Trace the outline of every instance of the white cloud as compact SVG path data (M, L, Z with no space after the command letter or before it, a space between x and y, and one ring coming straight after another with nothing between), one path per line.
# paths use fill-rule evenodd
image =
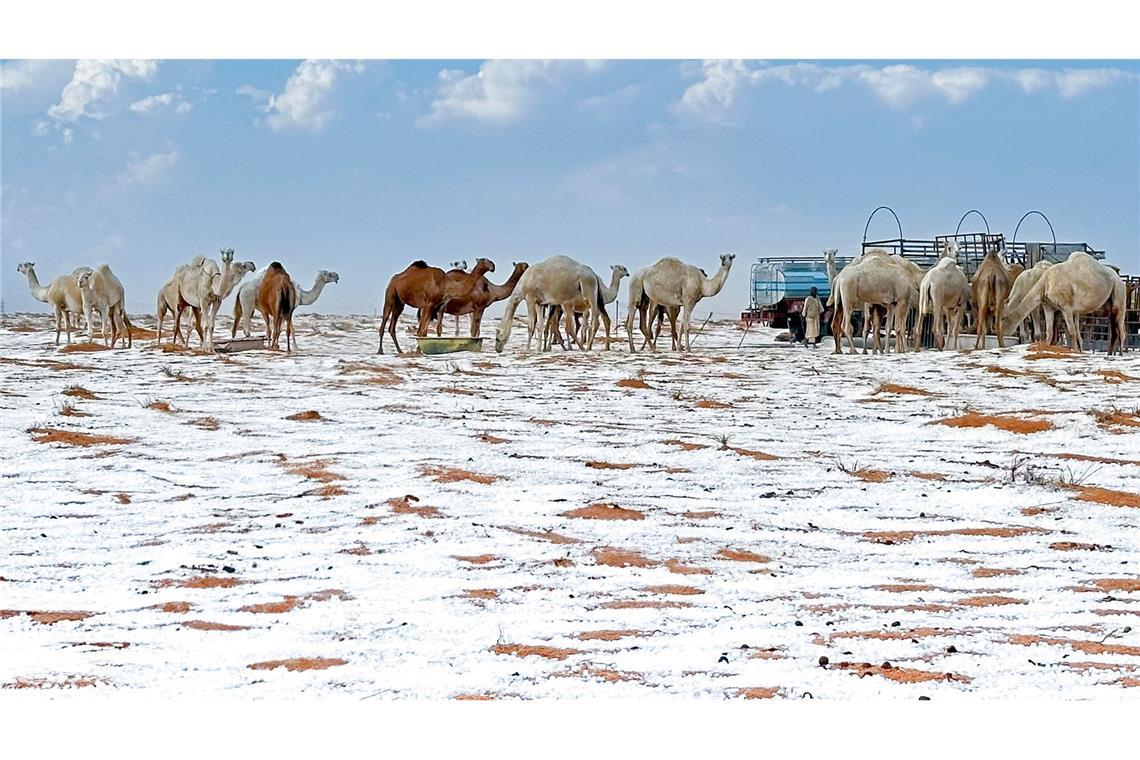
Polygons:
M1067 69L1055 75L1055 83L1060 95L1064 98L1076 97L1091 89L1098 89L1108 87L1119 82L1128 81L1136 82L1140 80L1140 75L1118 69L1100 68L1090 69Z
M730 61L714 60L704 62L702 66L702 79L685 90L680 100L675 106L675 110L682 113L688 113L707 120L722 123L727 123L726 113L734 104L741 87L759 82L762 77L759 70L751 68L743 61Z
M133 156L119 179L123 185L152 185L156 183L171 169L178 163L180 153L176 148L168 152L155 153L148 156Z
M16 60L0 63L0 89L6 93L37 89L59 83L71 66L70 62L59 60Z
M600 112L611 112L635 99L640 94L640 87L636 84L632 84L614 91L600 95L586 97L581 100L579 104L580 109L587 111Z
M284 89L279 95L247 85L237 88L237 94L249 96L258 108L268 114L266 121L274 131L298 130L316 133L324 130L336 117L336 112L329 107L329 100L339 78L346 72L359 73L363 71L363 64L338 61L305 60L297 68L287 81Z
M48 109L48 115L60 121L74 122L84 116L96 119L104 118L106 114L99 109L104 101L116 93L123 78L149 80L158 68L157 60L78 60L72 78L60 93L60 101Z
M156 95L152 95L134 102L129 106L129 110L137 113L148 114L162 109L173 108L177 114L186 114L192 109L192 105L178 92L167 92Z
M475 74L468 75L463 70L445 69L439 73L437 92L430 106L430 112L417 120L417 125L426 126L452 119L470 119L500 124L517 121L527 114L545 87L556 86L568 71L581 68L588 72L596 72L604 65L595 61L548 61L488 60L483 63Z
M1022 69L1012 73L1011 78L1025 93L1029 94L1052 86L1054 82L1054 77L1053 73L1042 69Z

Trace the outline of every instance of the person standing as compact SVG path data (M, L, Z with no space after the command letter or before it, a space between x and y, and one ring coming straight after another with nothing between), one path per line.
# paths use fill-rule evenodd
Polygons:
M817 287L811 287L809 296L804 300L802 308L802 315L804 323L805 344L814 347L820 343L820 321L823 310L823 306L817 295Z

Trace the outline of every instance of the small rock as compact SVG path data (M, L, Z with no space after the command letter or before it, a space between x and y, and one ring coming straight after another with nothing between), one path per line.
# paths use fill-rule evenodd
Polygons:
M900 622L899 621L895 621L891 623L891 627L898 627L900 626Z
M821 667L826 667L829 663L829 658L826 656L820 656L818 662Z
M946 648L946 652L949 653L957 653L958 651L954 645L951 645Z
M222 570L228 573L232 573L236 572L236 568L232 567L233 566L225 565L227 566L223 566Z
M803 625L803 623L801 621L797 620L794 623L794 625L798 627L802 627Z

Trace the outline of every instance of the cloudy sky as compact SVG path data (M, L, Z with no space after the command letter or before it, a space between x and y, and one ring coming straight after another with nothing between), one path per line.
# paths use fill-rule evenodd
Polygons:
M762 255L815 254L829 246L856 253L868 213L880 203L894 207L909 238L952 232L963 212L976 206L1007 236L1025 210L1037 208L1048 214L1062 242L1089 241L1129 272L1140 272L1140 65L1134 62L680 61L115 61L3 61L0 144L2 293L7 311L39 309L15 269L19 261L34 260L42 281L82 264L109 263L124 282L131 311L153 311L156 291L178 263L228 247L261 266L276 258L306 286L320 267L342 274L319 302L322 311L373 313L389 277L417 257L441 266L457 258L492 257L502 280L513 262L566 253L606 273L613 262L633 269L670 254L712 270L722 250L739 254L727 288L708 308L727 315L747 305L747 263ZM1048 240L1045 224L1031 217L1021 229L1020 240ZM879 216L871 236L894 237L893 221Z

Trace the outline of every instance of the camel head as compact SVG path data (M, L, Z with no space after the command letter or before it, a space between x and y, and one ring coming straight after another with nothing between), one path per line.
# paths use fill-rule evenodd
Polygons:
M471 273L478 273L478 275L489 273L493 273L495 270L495 265L490 259L480 257L482 258L477 259L475 266Z
M625 266L618 264L620 265L611 265L611 271L616 274L619 281L623 278L629 276L629 271Z
M232 263L234 256L234 249L230 248L220 248L221 258L224 263Z
M957 259L960 247L960 246L957 240L952 239L944 243L943 249L940 255L943 258Z
M324 283L339 283L339 274L332 271L322 270L317 273L317 279Z
M233 266L233 269L237 272L239 276L256 271L256 266L254 262L250 261L243 261L245 262L240 262ZM230 249L228 254L232 257L233 253L232 249Z
M448 265L451 271L459 270L460 271L466 271L468 267L467 261L464 259L453 261Z
M726 269L730 269L735 258L736 253L725 253L720 256L720 262L722 267Z
M34 269L35 263L33 262L23 262L18 265L17 270L20 274L26 274Z
M85 268L80 271L76 277L76 282L80 289L86 289L90 280L93 275L93 270Z

